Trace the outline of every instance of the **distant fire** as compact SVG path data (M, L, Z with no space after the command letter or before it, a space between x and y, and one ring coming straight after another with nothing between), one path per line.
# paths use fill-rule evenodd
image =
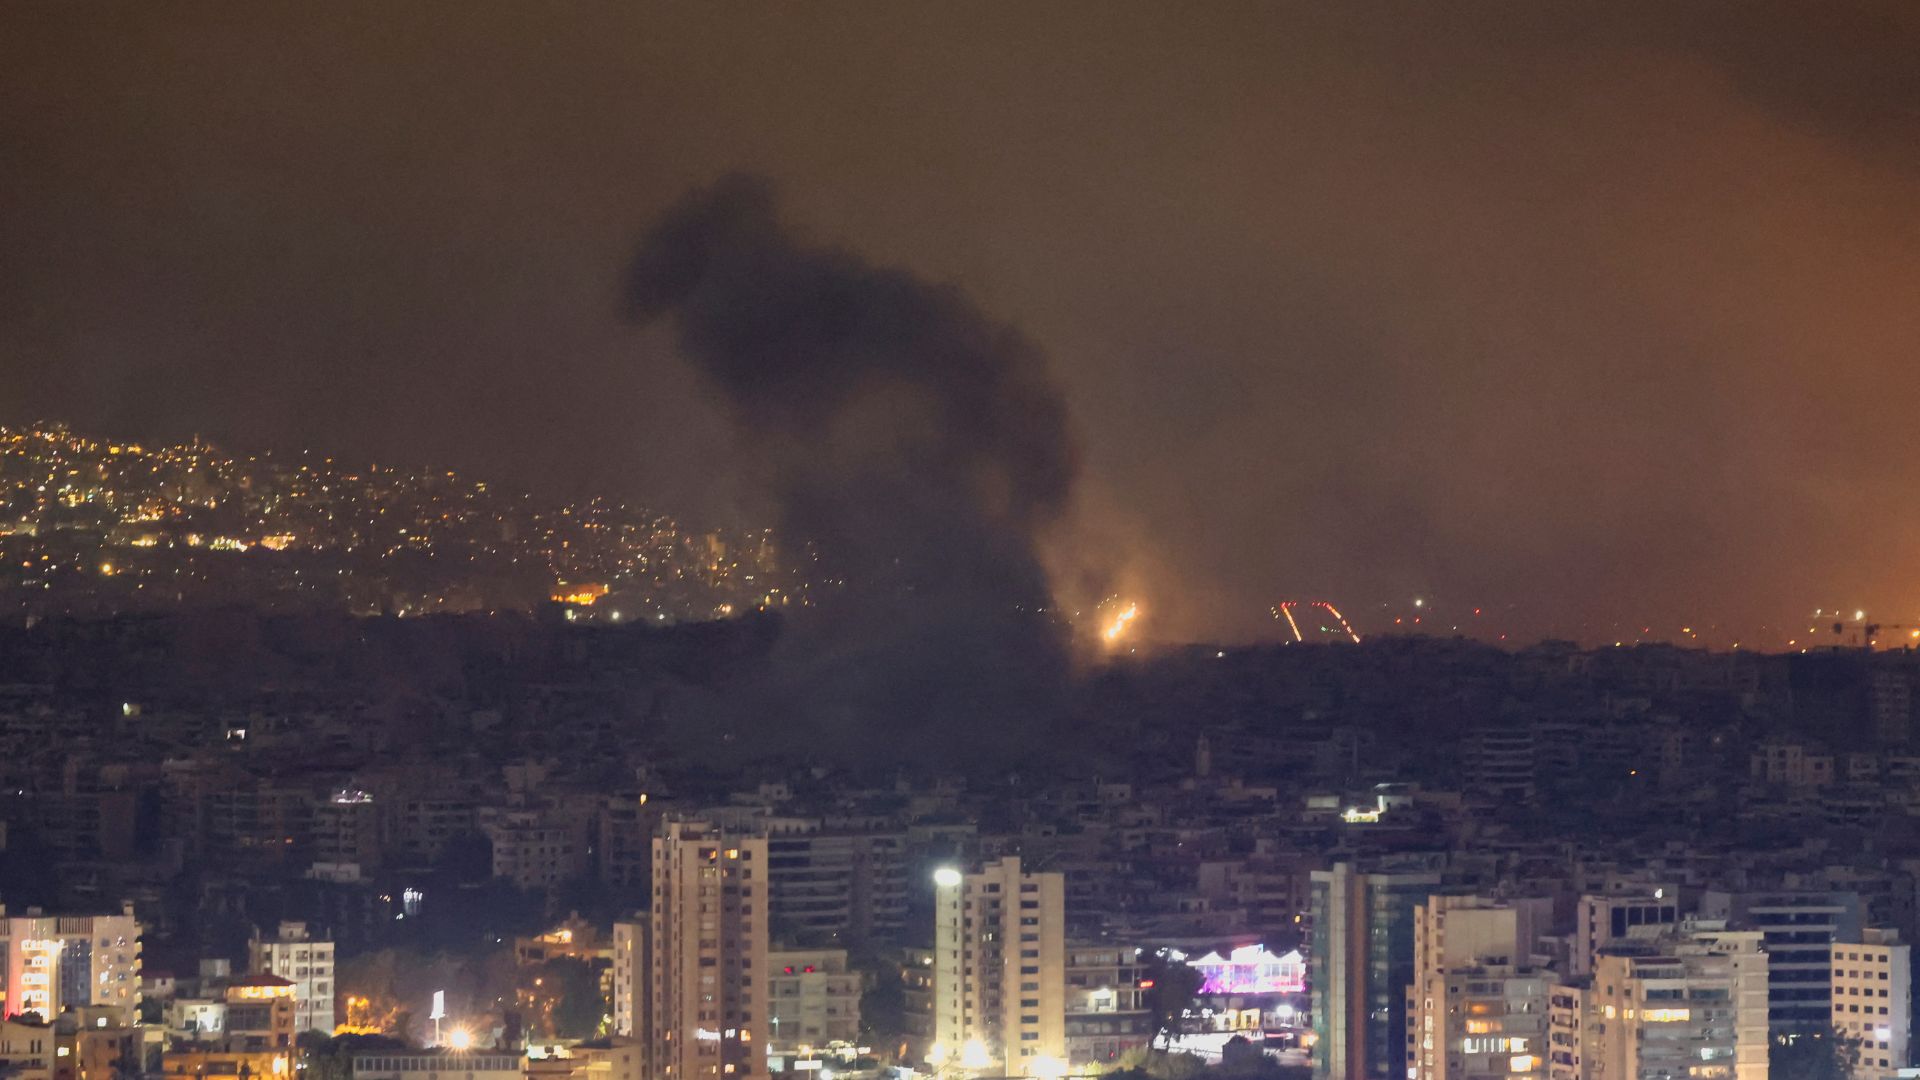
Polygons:
M1104 640L1110 644L1116 643L1125 633L1138 614L1138 603L1128 603L1125 608L1115 613L1102 632Z

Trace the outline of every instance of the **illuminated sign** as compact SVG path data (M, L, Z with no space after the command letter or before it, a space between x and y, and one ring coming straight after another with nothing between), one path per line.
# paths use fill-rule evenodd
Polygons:
M1690 1008L1656 1008L1643 1010L1641 1014L1642 1019L1648 1022L1658 1023L1667 1022L1683 1022L1691 1019Z

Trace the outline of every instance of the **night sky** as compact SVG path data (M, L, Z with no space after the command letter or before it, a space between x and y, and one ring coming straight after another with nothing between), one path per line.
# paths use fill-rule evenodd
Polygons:
M719 402L664 329L624 315L625 272L648 228L689 191L741 170L766 177L792 230L957 290L1042 350L1067 404L1081 469L1072 514L1047 539L1053 568L1117 564L1157 637L1273 637L1267 606L1284 597L1334 599L1368 629L1419 595L1447 613L1481 604L1529 633L1613 623L1783 625L1819 604L1867 607L1891 623L1920 619L1920 6L1486 5L1476 7L1098 4L932 6L7 4L0 24L0 423L52 417L113 437L208 436L238 451L308 448L567 493L614 493L697 520L767 521L771 511Z

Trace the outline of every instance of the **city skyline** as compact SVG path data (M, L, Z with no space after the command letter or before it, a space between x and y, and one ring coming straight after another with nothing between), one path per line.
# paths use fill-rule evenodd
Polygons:
M367 21L338 10L179 13L132 7L8 12L0 70L5 159L0 340L12 424L47 415L145 440L199 433L250 450L317 448L367 460L432 462L569 498L586 491L740 525L774 516L721 408L668 339L621 318L620 278L636 242L673 202L736 169L766 175L800 234L956 289L1034 342L1063 393L1083 465L1066 525L1043 550L1099 552L1167 640L1264 640L1276 600L1328 598L1347 608L1424 595L1543 611L1533 624L1763 624L1821 604L1920 612L1900 538L1910 532L1912 322L1914 115L1902 104L1915 16L1901 5L1748 6L1737 21L1667 6L1611 5L1603 12L1162 11L1064 6L1040 13L896 12L848 18L651 11L569 23L503 7L455 20L425 8Z

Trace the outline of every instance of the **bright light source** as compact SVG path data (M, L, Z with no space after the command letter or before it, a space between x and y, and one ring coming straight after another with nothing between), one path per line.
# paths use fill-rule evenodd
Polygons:
M1423 598L1415 598L1413 603L1416 608L1423 608L1425 602Z
M473 1033L467 1029L462 1027L456 1027L447 1034L447 1046L456 1051L466 1051L471 1049L473 1044Z
M1030 1075L1040 1080L1058 1080L1066 1074L1067 1064L1057 1057L1042 1055L1032 1059L1029 1068Z
M930 1048L926 1057L926 1062L937 1069L946 1063L950 1055L949 1049L943 1041L936 1041Z
M970 1039L965 1043L960 1062L962 1067L970 1069L984 1069L992 1063L984 1042L978 1039Z
M940 867L934 871L933 879L936 886L944 888L952 888L960 886L964 879L959 870L951 867Z

